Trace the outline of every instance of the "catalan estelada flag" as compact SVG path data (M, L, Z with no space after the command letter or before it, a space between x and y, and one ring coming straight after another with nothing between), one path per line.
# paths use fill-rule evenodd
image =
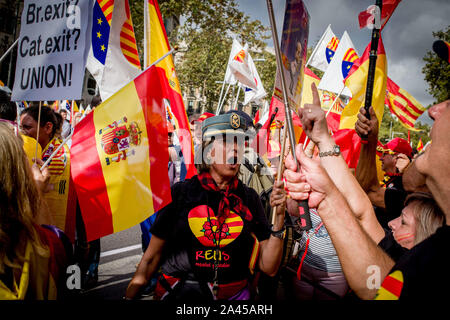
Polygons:
M75 128L71 146L72 175L86 229L87 240L90 241L129 228L141 222L170 202L171 198L169 178L167 173L168 153L167 125L164 99L166 90L165 83L165 71L156 67L148 69L89 114Z
M349 88L352 94L352 99L344 109L341 116L340 129L353 129L357 120L357 116L361 107L364 106L367 80L369 68L369 56L371 43L369 43L361 57L355 61L345 81L345 85ZM384 104L386 91L387 73L387 66L386 55L381 37L380 37L378 45L377 59L376 64L373 89L372 104L380 125L384 110Z
M419 131L413 127L417 119L426 109L411 95L405 90L401 88L388 77L387 82L385 104L388 106L392 114L394 114L399 119L401 124L409 130Z
M168 112L174 116L175 131L179 140L187 170L186 179L191 177L197 174L194 162L193 142L190 129L189 123L183 101L179 82L176 74L172 56L169 56L156 65L163 76L164 96ZM157 0L144 0L144 20L145 24L144 37L144 61L146 68L168 52L170 48Z

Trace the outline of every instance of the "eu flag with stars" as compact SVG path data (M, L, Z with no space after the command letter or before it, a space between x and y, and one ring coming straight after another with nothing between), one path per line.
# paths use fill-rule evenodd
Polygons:
M110 26L97 0L95 2L93 13L92 41L92 48L94 57L104 66L108 48L109 37L110 31Z

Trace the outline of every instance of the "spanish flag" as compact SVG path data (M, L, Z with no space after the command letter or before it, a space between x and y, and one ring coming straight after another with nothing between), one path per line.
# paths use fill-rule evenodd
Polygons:
M166 205L171 201L170 185L167 170L167 164L169 160L166 115L164 106L166 74L161 68L151 67L87 115L85 119L76 126L71 146L72 175L86 229L87 239L89 241L129 228L141 222Z
M197 174L194 162L193 142L190 129L189 123L183 101L179 82L175 70L172 55L157 63L156 67L162 75L162 85L165 89L164 93L165 105L168 113L174 115L175 131L179 140L187 170L186 179L191 177ZM144 0L144 20L145 24L144 37L144 58L145 66L147 67L156 61L169 51L170 47L162 19L158 4L156 0Z
M345 85L349 88L352 93L352 99L344 109L341 116L340 129L354 129L358 114L360 109L364 104L369 66L369 56L371 44L369 43L361 57L357 60L356 60L345 81ZM384 110L384 104L386 91L387 73L387 66L386 55L381 37L379 38L378 48L373 89L372 101L372 105L379 121L380 126Z
M408 129L408 130L419 131L419 130L413 127L417 119L426 109L412 96L405 90L401 88L389 78L387 80L387 85L385 102L388 106L392 114L396 115L402 125Z

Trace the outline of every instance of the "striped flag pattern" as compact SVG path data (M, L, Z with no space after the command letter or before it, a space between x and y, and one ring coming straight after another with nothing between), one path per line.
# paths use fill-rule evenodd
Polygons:
M392 114L393 114L399 119L401 124L408 129L411 130L418 131L413 127L416 121L426 109L412 96L405 90L401 88L389 78L387 80L385 103L389 108Z
M120 46L125 57L131 64L140 69L140 64L134 30L128 2L127 0L125 3L127 19L123 25L120 34Z

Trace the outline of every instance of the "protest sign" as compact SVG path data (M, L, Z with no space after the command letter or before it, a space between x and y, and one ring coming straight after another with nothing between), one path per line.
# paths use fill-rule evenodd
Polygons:
M281 42L281 51L282 61L286 83L289 106L295 110L299 109L301 102L301 98L304 68L306 62L307 50L307 45L309 30L309 14L302 0L287 0ZM283 97L280 74L278 69L277 74L274 93L275 97L283 102Z
M90 19L92 0L25 0L21 18L21 28L19 40L14 84L12 97L12 101L31 101L77 99L81 99L86 60L89 48L85 45L90 43Z

